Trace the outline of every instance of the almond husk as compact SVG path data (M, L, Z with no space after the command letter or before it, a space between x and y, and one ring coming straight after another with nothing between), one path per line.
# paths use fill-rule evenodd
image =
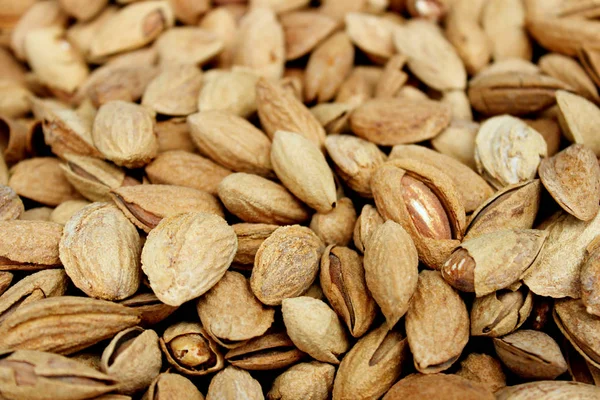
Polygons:
M262 77L256 84L256 96L258 109L258 113L262 127L270 138L274 140L275 132L280 130L294 132L298 133L304 136L322 148L326 136L324 128L314 115L293 94L286 90L280 85L272 83Z
M165 67L147 86L143 96L141 104L160 114L175 116L185 116L193 113L198 110L198 96L202 83L202 72L196 67L192 65L179 65L177 66Z
M316 101L320 103L329 101L335 97L339 88L353 67L354 59L354 48L347 35L343 32L338 32L316 47L309 58L305 73L305 100L308 102Z
M396 51L394 44L393 37L394 30L397 25L390 20L366 13L350 12L345 15L344 19L346 27L346 32L354 44L365 53L374 61L379 63L383 63L393 55Z
M594 127L600 119L600 110L596 105L582 97L565 91L558 91L556 95L559 113L558 114L560 124L564 135L571 141L575 143L582 144L591 149L596 155L600 155L600 141L595 133Z
M346 352L350 346L343 326L334 311L325 302L309 297L302 296L284 299L282 303L282 313L287 332L291 339L298 348L317 360L335 365L339 364L340 355Z
M199 149L213 160L224 167L237 172L244 172L268 177L273 175L270 157L271 143L268 137L245 119L226 112L213 110L215 111L204 111L189 116L187 120L189 125L192 139Z
M308 219L310 215L306 207L283 186L257 175L242 173L234 173L223 179L218 187L218 195L228 211L246 222L286 225L303 222Z
M271 151L271 162L275 173L287 189L312 208L322 213L330 212L336 206L336 189L333 174L319 148L312 142L301 135L293 132L277 131L274 136Z
M145 170L148 177L151 182L157 184L165 184L189 187L208 192L212 194L216 194L219 183L232 172L222 167L208 159L193 153L181 150L174 150L162 153L152 162L146 166Z
M218 55L224 49L224 43L218 35L210 31L204 29L191 26L183 26L170 29L161 35L156 42L156 48L158 52L161 66L184 64L202 65L210 61Z
M292 11L284 14L280 16L280 21L283 29L285 40L286 60L288 61L297 59L309 53L320 43L332 33L336 27L336 22L331 18L321 13L310 11Z
M600 232L600 212L591 221L585 222L565 213L554 215L546 224L546 229L549 233L546 243L542 249L534 265L529 269L528 273L524 278L524 283L536 294L556 298L568 297L579 298L581 294L580 270L585 257L586 247Z
M385 317L388 327L392 329L409 308L409 304L417 287L418 273L418 253L412 239L403 227L393 221L387 221L379 227L375 229L366 243L365 250L364 264L366 284Z
M2 349L14 349L46 351L61 354L71 354L112 337L122 330L136 325L140 320L138 313L122 305L107 301L83 297L59 296L39 300L21 307L4 320L0 327L0 331L3 338Z
M237 272L228 271L219 282L198 300L196 307L201 322L211 337L218 343L227 348L235 348L244 341L263 335L274 321L275 310L262 304L252 293L249 280Z
M541 57L538 63L542 72L564 82L574 89L579 95L583 96L592 101L597 102L600 98L596 87L593 80L587 74L581 65L570 57L555 53L551 53Z
M93 58L99 58L140 48L152 42L164 31L174 25L173 11L167 1L150 1L131 4L121 9L102 25L90 45L89 55ZM119 32L118 38L113 33Z
M230 71L216 70L211 70L204 75L204 83L199 94L198 103L199 111L219 110L231 113L244 118L249 117L255 113L257 109L256 91L255 88L258 76L251 72L237 67Z
M283 28L277 19L275 14L270 8L259 7L251 10L244 16L240 22L237 38L234 51L234 65L239 65L247 67L256 72L259 76L274 80L282 77L286 58L285 53L285 41Z
M8 184L19 195L49 206L56 206L67 200L80 199L81 197L75 189L66 178L60 166L60 162L57 158L43 157L37 157L24 160L13 166L10 171L11 175Z
M358 136L379 145L385 146L418 142L433 138L449 125L451 118L450 108L438 102L427 100L417 101L397 98L393 99L383 99L372 99L358 107L350 117L351 130Z
M359 340L341 362L334 384L333 393L333 400L346 400L358 398L378 398L386 392L400 376L408 354L407 340L402 334L394 330L389 330L389 326L383 324Z
M528 36L525 24L526 12L526 8L522 1L518 0L511 0L507 1L499 0L490 0L485 3L482 15L482 23L483 29L491 41L491 48L493 57L495 61L517 58L530 60L532 55L532 45Z
M293 225L278 228L262 243L257 251L250 281L253 293L263 304L272 305L279 305L285 299L299 296L305 293L318 275L321 257L325 247L322 241L308 228L297 225Z
M413 19L402 26L397 27L394 34L394 42L398 51L408 57L408 67L419 79L429 86L440 91L452 89L465 89L467 76L465 67L453 46L447 41L439 27L430 21Z
M583 221L589 221L600 211L600 168L596 156L592 150L580 144L574 144L550 158L545 159L540 163L539 172L540 179L546 189L563 209L570 214Z
M163 218L186 212L200 212L209 213L224 217L222 206L213 195L195 189L177 186L150 184L145 185L125 186L113 189L110 194L111 198L128 219L139 228L149 233Z

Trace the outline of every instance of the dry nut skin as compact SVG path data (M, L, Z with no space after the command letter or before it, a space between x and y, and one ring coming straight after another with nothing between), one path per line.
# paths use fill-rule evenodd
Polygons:
M305 73L305 101L310 102L316 100L320 103L329 101L334 98L339 88L352 68L354 60L354 48L347 35L343 32L338 32L327 39L322 43L312 52L307 65Z
M453 374L435 374L431 375L413 374L402 379L391 388L383 398L383 400L414 400L431 398L435 398L441 400L453 400L457 399L468 400L491 400L495 399L494 394L484 385Z
M494 392L506 386L506 377L502 369L501 363L493 357L486 354L471 353L462 361L460 370L456 373L457 375L475 382L478 382L488 386L491 391Z
M366 244L364 260L364 265L366 284L385 317L389 328L392 329L409 308L409 303L417 287L418 275L418 253L412 239L403 227L393 221L387 221L374 231Z
M541 189L541 183L538 179L507 186L497 192L483 203L472 213L466 230L465 239L470 239L488 233L505 229L532 229L540 205Z
M375 169L385 162L386 156L376 145L368 141L349 135L328 135L325 141L325 146L329 155L335 164L336 171L342 180L353 190L362 196L367 197L372 197L370 183L371 176Z
M48 111L42 123L45 141L56 155L64 158L66 154L78 154L83 156L100 157L102 156L92 143L92 128L93 118L81 114L74 110L66 109L56 109L58 110Z
M467 75L464 65L453 46L447 41L439 27L429 21L415 19L402 26L397 28L394 34L394 42L398 51L408 57L408 67L418 78L429 86L440 91L451 89L465 89Z
M251 269L254 265L255 256L260 246L278 227L277 225L265 224L258 223L254 224L250 223L239 223L232 226L238 238L238 248L232 264L244 266Z
M298 349L291 340L288 335L282 332L267 333L259 337L250 340L228 351L224 358L232 365L247 370L271 370L289 367L304 358L306 354Z
M326 135L324 128L314 115L293 94L286 90L280 85L274 84L265 79L259 79L256 85L256 96L258 112L262 128L271 139L274 139L275 133L281 130L299 133L311 141L318 146L322 148Z
M310 215L306 206L293 195L283 186L260 176L246 173L234 173L224 178L218 186L218 195L228 211L247 222L283 225L304 222Z
M237 272L226 272L219 282L199 299L197 305L197 310L202 324L208 332L217 342L222 343L227 347L233 342L243 341L263 335L274 321L274 309L265 306L255 297L251 290L249 281L241 274Z
M198 108L200 112L209 111L220 111L246 118L254 114L257 109L256 93L255 88L258 77L250 71L240 69L231 71L219 70L208 71L204 76L204 83L199 94L198 103Z
M414 358L414 364L418 371L428 374L440 372L449 368L459 357L469 338L469 318L465 304L456 291L448 284L444 280L439 272L425 270L420 273L418 285L409 307L406 317L406 330L408 342Z
M112 391L116 388L114 379L107 375L97 370L77 361L69 359L60 355L38 351L21 350L15 352L0 360L0 382L3 397L10 399L19 399L44 400L48 399L63 400L69 400L93 398Z
M220 217L212 214L196 213L181 214L165 218L151 231L144 245L141 258L143 271L147 276L154 292L161 301L169 305L178 306L205 293L221 279L230 265L237 250L237 238L232 228Z
M376 304L367 287L362 259L356 252L346 247L332 245L327 247L321 259L320 284L324 294L334 310L346 324L353 337L360 337L367 332L376 316Z
M183 400L204 400L204 397L194 384L188 379L178 374L165 372L159 375L152 383L142 398L144 400L170 400L174 399Z
M8 316L19 308L40 299L64 295L69 284L69 280L64 270L60 269L52 269L50 270L45 270L34 273L18 281L0 296L0 322L7 318Z
M309 226L323 241L326 245L335 244L345 246L351 241L355 224L357 219L355 209L351 199L345 197L338 200L336 208L326 214L318 213L314 213Z
M59 258L59 243L61 239L62 231L62 225L52 222L38 221L12 220L10 221L0 221L0 231L3 233L0 236L0 270L31 270L51 268L60 266L61 262Z
M189 187L208 192L212 194L216 194L219 183L227 176L231 174L231 171L215 163L208 159L196 154L181 150L175 150L162 153L144 169L150 181L155 184L165 184Z
M556 79L529 70L525 71L519 70L500 70L489 72L484 75L480 74L470 81L468 92L469 99L473 108L483 114L491 116L496 115L509 114L517 116L526 115L543 110L555 104L557 90L571 90L568 85ZM492 66L500 65L497 63Z
M587 222L581 221L570 215L562 213L553 217L547 224L548 238L538 257L522 281L537 295L558 298L566 297L579 298L581 294L581 283L580 279L581 267L585 258L586 248L593 239L600 234L600 215L596 215L592 220Z
M378 398L386 392L400 376L407 353L408 348L406 338L396 330L389 330L387 325L383 324L366 335L357 342L343 359L338 370L334 384L333 400L368 399Z
M170 306L159 301L155 294L151 293L139 293L119 303L135 310L139 313L141 320L140 326L145 327L150 327L164 320L175 311L177 310L177 307Z
M586 259L581 268L580 278L581 282L581 298L586 307L587 312L600 317L600 269L600 253L597 247L597 238L588 246Z
M553 314L554 320L562 333L579 353L594 367L600 368L600 344L599 335L600 319L596 316L587 313L584 305L580 300L570 299L556 301Z
M263 392L260 383L251 376L247 371L239 369L230 365L225 369L214 376L208 388L206 400L248 399L249 400L264 400Z
M193 113L198 110L198 96L202 83L202 73L196 66L183 64L175 66L165 67L160 74L149 83L144 93L141 104L160 114L175 116L185 116Z
M516 332L501 338L494 339L494 345L498 356L505 365L513 372L523 378L540 380L544 379L551 380L567 371L567 365L558 345L551 337L542 332L531 330L520 330Z
M202 376L222 369L224 364L223 357L216 343L199 323L185 322L177 322L167 328L160 339L160 346L162 351L165 355L168 362L178 371L186 375L195 376Z
M91 201L110 201L109 190L114 189L126 184L128 181L123 170L109 163L99 159L71 154L66 154L64 157L66 161L61 167L66 178L73 187L86 198Z
M533 296L531 292L527 290L525 294L523 289L514 292L509 290L497 291L485 296L476 298L473 303L470 316L471 320L471 336L480 336L501 337L514 331L520 327L527 319L532 311L533 303Z
M583 144L587 147L593 150L596 155L600 155L600 142L594 133L594 128L600 119L600 109L593 103L580 96L564 91L558 91L556 95L558 110L558 119L565 137L572 142L579 144Z
M8 184L19 196L27 198L51 207L56 206L67 200L81 198L65 177L63 172L60 167L59 159L46 157L38 157L24 160L13 166L10 170L11 175Z
M162 357L158 343L158 337L155 331L135 327L121 332L114 337L102 354L101 366L102 370L118 382L118 392L122 394L132 394L147 388L159 374L162 364Z
M0 326L0 333L3 340L0 349L17 349L47 351L62 354L71 354L95 344L114 335L124 329L137 325L141 321L138 312L121 305L108 301L82 297L58 296L39 300L21 307L5 319ZM40 332L46 333L40 336Z
M171 216L186 212L199 212L208 213L224 217L222 206L214 196L208 193L194 189L178 186L150 184L146 185L124 186L111 191L111 197L114 202L134 225L148 233L165 217Z
M363 208L355 224L353 236L353 241L356 248L362 253L364 253L366 243L375 229L384 223L384 220L379 213L376 208L369 204L366 204Z
M353 132L358 136L373 143L386 146L409 143L414 143L433 138L443 131L449 124L451 120L451 112L447 106L430 100L411 100L399 98L392 99L371 99L360 106L350 115L350 124Z
M158 149L158 142L155 130L155 122L151 113L145 108L136 104L122 101L112 101L105 104L98 110L93 127L93 137L94 143L100 152L109 160L120 166L135 168L146 165L156 156Z
M0 274L0 295L2 295L10 286L14 277L12 273L3 271L1 271Z
M280 305L283 299L299 296L306 292L315 279L319 271L320 259L325 247L323 243L313 231L305 227L294 225L279 228L272 233L270 237L263 242L257 252L250 282L253 293L264 305Z
M153 1L129 5L121 9L102 25L90 44L90 56L97 58L128 50L140 48L156 39L164 30L172 26L174 22L174 16L168 1ZM119 32L119 39L115 38L114 32Z
M285 40L286 60L288 61L297 59L311 52L317 45L331 34L336 29L336 22L331 18L318 12L304 11L300 10L283 14L279 17L284 32Z
M349 347L348 339L344 328L334 311L323 301L304 296L284 299L282 303L282 313L287 332L294 343L298 348L317 360L337 365L340 361L340 355L346 352Z
M591 400L600 396L600 388L592 385L566 381L541 381L539 382L531 382L507 387L502 389L496 393L496 400L532 400L541 398L572 399L580 399Z
M443 266L441 271L445 280L458 290L475 293L477 297L485 296L497 290L506 288L519 280L533 264L541 250L548 235L548 231L536 230L502 230L486 234L463 242L451 255Z
M239 24L236 41L233 61L235 65L239 65L247 67L258 75L270 79L275 80L281 78L283 74L285 61L285 42L283 30L275 14L271 9L264 7L258 7L250 10L242 19Z
M550 158L544 160L540 163L539 172L540 178L545 187L560 206L567 212L584 221L589 221L597 214L600 207L599 203L600 195L600 168L597 158L591 149L579 144L574 144Z
M201 65L209 61L222 51L224 44L217 34L204 29L191 26L177 26L169 30L160 36L156 42L156 47L161 66L175 66L183 64Z
M333 174L319 148L300 134L286 131L276 131L271 150L271 163L276 174L286 188L309 206L321 213L326 213L336 207L336 189Z
M7 186L0 185L0 220L5 221L18 219L24 211L24 207L21 200L13 189Z
M482 124L476 138L475 159L478 171L486 178L491 185L499 189L505 186L529 180L535 178L538 166L542 158L547 156L547 145L542 136L523 122L511 116L500 116L489 119Z
M268 400L290 400L302 398L308 400L328 400L332 389L335 372L335 367L329 364L313 361L312 362L300 363L293 366L284 372L275 379L272 386L267 395Z
M134 294L138 289L140 282L140 264L141 242L135 226L122 214L116 206L106 203L93 203L75 214L65 225L59 248L61 261L67 273L75 285L89 296L109 300L121 300Z
M268 137L245 119L229 113L215 110L216 111L204 111L191 115L187 119L192 139L199 149L217 163L233 171L250 173L262 176L272 176L272 168L270 159L271 143Z

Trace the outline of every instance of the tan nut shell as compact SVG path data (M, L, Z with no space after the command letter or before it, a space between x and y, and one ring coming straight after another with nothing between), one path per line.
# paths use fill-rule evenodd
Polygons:
M164 303L175 306L180 305L205 293L222 278L233 259L237 249L237 237L234 231L221 217L211 214L193 212L181 214L165 218L150 232L144 246L141 258L143 271L148 277L150 285L157 296Z
M111 101L100 107L94 121L93 132L94 143L98 149L105 157L118 165L130 168L135 168L143 166L150 162L156 155L158 151L158 142L155 130L155 122L153 116L146 108L133 103L121 101Z
M334 311L323 301L304 296L284 299L282 303L282 311L287 333L297 347L319 361L335 364L339 364L339 356L348 350L349 344L344 328Z
M249 282L241 273L228 271L219 282L199 299L197 303L197 310L202 324L211 336L219 343L239 342L260 336L266 332L273 322L275 310L264 305L253 295Z
M422 373L430 374L446 370L458 359L469 338L469 316L464 302L455 290L445 282L439 272L425 270L420 273L417 288L406 316L406 330L409 345L414 358L415 367Z
M139 235L135 227L121 212L115 205L107 203L93 203L75 214L66 224L60 243L60 257L67 273L75 285L89 296L109 300L121 300L134 294L138 289L140 282L140 261L141 243Z
M277 228L261 245L256 255L250 283L255 296L263 303L269 305L280 305L283 299L299 296L306 292L315 279L319 271L320 259L325 247L322 241L308 228L296 225Z

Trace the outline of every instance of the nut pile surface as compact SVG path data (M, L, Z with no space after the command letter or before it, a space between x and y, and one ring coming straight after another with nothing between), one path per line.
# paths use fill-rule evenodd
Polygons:
M357 400L454 399L469 400L600 399L600 95L600 0L0 0L0 399L17 400L259 400Z

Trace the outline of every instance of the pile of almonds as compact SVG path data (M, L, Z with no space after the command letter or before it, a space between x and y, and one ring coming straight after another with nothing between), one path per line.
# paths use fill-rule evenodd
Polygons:
M365 400L446 399L475 400L600 399L600 94L600 0L0 0L0 400L127 400Z

